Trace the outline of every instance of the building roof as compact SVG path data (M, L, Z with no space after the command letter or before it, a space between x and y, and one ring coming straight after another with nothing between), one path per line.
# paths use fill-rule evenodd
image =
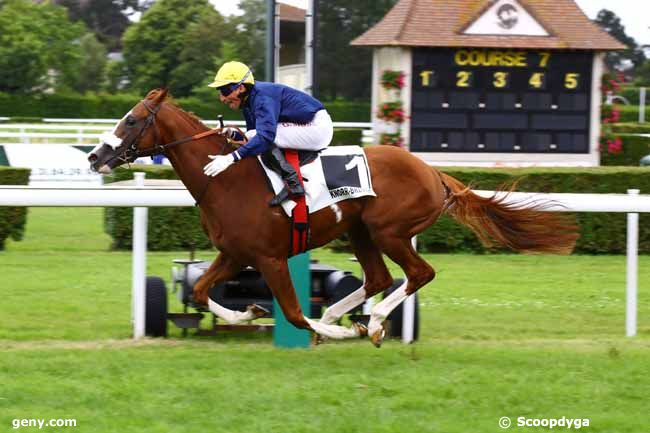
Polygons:
M550 34L546 36L463 34L465 30L498 0L400 0L384 17L380 22L352 41L351 45L362 46L399 46L452 47L469 46L473 47L563 49L615 50L627 48L586 16L573 0L520 0L516 1Z
M279 6L280 21L298 22L305 23L305 18L306 10L301 8L296 7L286 4L278 2Z

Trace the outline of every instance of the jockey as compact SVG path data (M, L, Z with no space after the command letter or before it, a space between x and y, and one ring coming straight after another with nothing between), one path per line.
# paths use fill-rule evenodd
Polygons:
M293 167L287 162L281 149L286 148L301 150L320 151L328 146L333 136L333 127L331 119L321 102L305 93L284 85L260 81L256 82L249 67L242 63L232 61L224 64L218 71L213 82L208 86L219 89L219 100L233 109L241 109L245 118L247 131L245 134L249 141L228 155L209 155L212 161L204 167L204 174L214 177L243 158L266 153L279 170L286 187L270 201L269 206L276 206L289 198L304 195L305 192ZM236 141L243 141L243 137L235 129L227 128L224 134Z

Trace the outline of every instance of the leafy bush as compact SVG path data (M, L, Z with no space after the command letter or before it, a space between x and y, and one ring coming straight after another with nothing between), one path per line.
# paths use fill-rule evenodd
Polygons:
M605 167L584 169L574 168L561 168L495 169L453 168L444 168L446 173L459 179L477 189L492 190L505 183L519 179L517 190L526 192L583 193L626 193L627 189L637 188L646 193L650 191L650 170L645 168L631 167ZM622 213L578 213L577 217L580 228L580 237L576 246L576 252L591 254L620 254L626 252L626 215ZM457 224L447 216L443 216L440 220L418 237L418 244L424 251L469 251L478 252L485 251L476 238L469 230ZM639 252L650 253L650 215L640 214Z
M650 169L634 167L566 168L489 169L481 168L450 168L443 171L478 189L493 190L503 184L519 179L518 190L533 192L614 193L626 193L627 189L636 188L646 193L650 191ZM150 250L174 250L192 248L209 248L210 244L201 229L197 208L150 208L148 238ZM626 215L621 213L581 213L577 215L581 233L576 249L577 253L598 254L620 254L626 251ZM417 237L421 251L432 252L464 251L479 252L485 251L472 232L456 223L449 217L443 216L438 222ZM107 208L106 213L106 232L113 237L113 249L131 249L132 221L132 208ZM132 171L145 171L149 179L159 178L166 179L177 178L171 168L158 166L134 166L132 170L119 169L110 181L132 179ZM639 252L650 253L650 215L640 214ZM339 249L345 249L345 242L339 242L334 245Z
M148 232L147 237L149 249L155 251L179 250L188 249L211 249L211 244L204 232L200 223L198 208L194 207L151 207L148 213ZM113 238L112 248L119 250L132 248L132 238L133 208L105 208L105 232ZM109 183L126 180L132 180L134 171L142 171L146 173L146 179L177 179L175 172L169 166L133 165L131 169L117 168L112 175L105 177L104 182Z
M606 166L639 166L640 159L650 153L650 137L645 137L636 135L616 134L623 141L622 150L618 153L601 152L601 165Z
M120 118L134 106L145 95L121 94L114 95L104 94L96 94L80 95L72 93L68 94L42 94L30 96L9 94L0 92L0 116L11 116L14 121L18 118L29 118L33 120L40 118ZM213 101L197 97L180 98L175 101L186 111L192 112L203 119L210 120L216 119L218 114L222 114L227 120L241 120L243 115L237 110L231 110L225 105L220 103L215 93ZM338 101L324 103L334 121L365 122L370 121L370 103Z
M27 213L27 208L23 207L10 207L0 206L0 250L4 249L5 240L9 237L17 241L21 240L23 236ZM7 185L27 185L29 180L30 169L6 167L0 166L0 184Z

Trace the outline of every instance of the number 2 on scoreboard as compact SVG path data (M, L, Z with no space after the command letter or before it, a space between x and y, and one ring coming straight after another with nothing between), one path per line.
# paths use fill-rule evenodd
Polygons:
M472 72L466 71L458 71L456 75L457 79L456 83L457 87L470 87L472 83Z

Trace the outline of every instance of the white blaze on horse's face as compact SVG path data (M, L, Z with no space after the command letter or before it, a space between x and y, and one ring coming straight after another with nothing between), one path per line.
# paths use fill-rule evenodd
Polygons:
M91 163L91 167L97 171L104 174L108 174L113 170L105 164L97 166L96 162L99 157L107 153L107 147L111 149L114 153L121 145L123 140L116 135L116 132L121 124L123 123L128 116L132 114L132 110L129 110L117 123L111 132L102 133L99 138L99 143L89 154L89 160Z
M122 139L116 136L115 134L117 130L120 125L128 116L132 114L132 110L131 110L125 114L122 119L119 120L111 132L105 132L100 135L99 139L100 143L93 150L93 152L100 148L101 146L105 144L111 147L115 150L122 144Z

